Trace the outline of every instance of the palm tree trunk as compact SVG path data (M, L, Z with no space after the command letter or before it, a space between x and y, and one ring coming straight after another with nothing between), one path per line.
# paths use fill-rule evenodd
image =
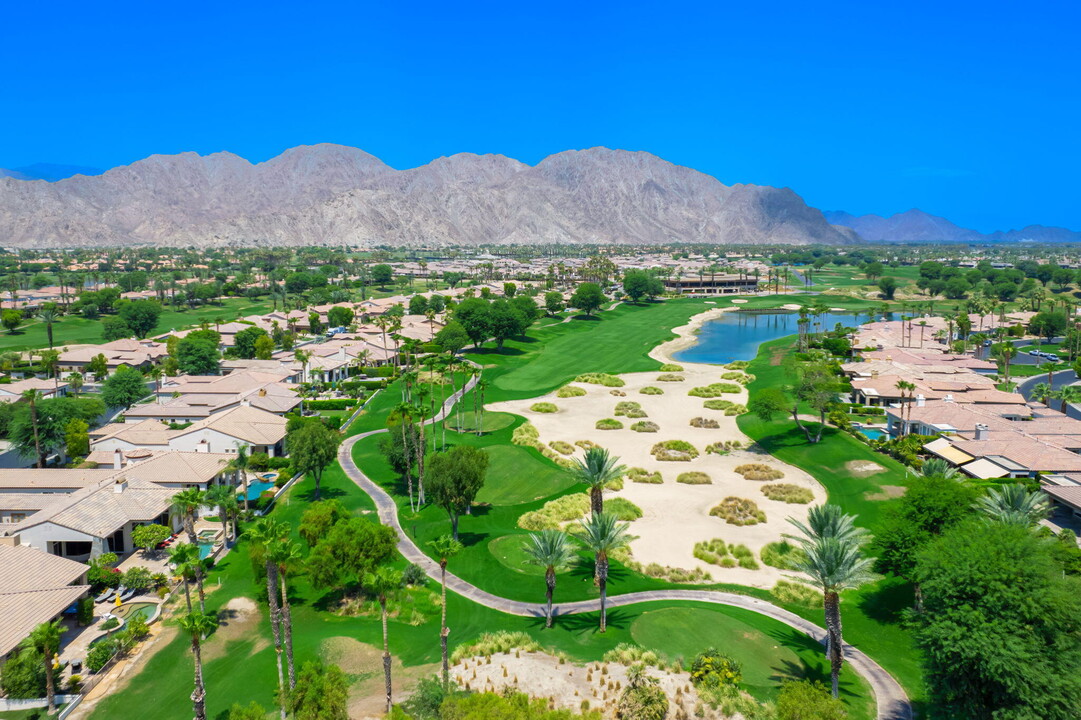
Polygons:
M833 698L837 698L839 694L839 675L843 660L842 645L843 647L841 620L839 605L839 597L837 593L832 591L825 591L824 596L824 606L828 637L828 645L827 652L831 667L831 689Z
M30 408L31 422L35 447L35 451L38 457L37 467L42 470L45 466L45 458L42 452L38 428L38 421L36 405L33 401L30 401Z
M418 498L417 499L418 508L424 505L425 499L423 482L424 472L424 457L426 449L426 439L425 426L423 420L419 423L420 437L420 442L417 451Z
M199 597L200 611L205 614L205 592L203 582L203 576L204 572L201 562L196 567L196 579L198 595Z
M404 416L401 420L403 451L403 455L405 458L405 471L411 511L415 511L412 480L411 466L412 464L409 458L410 454L407 431L407 420Z
M446 621L446 561L441 562L441 591L442 595L441 602L441 629L440 636L443 686L445 692L449 687L448 639L449 631Z
M47 651L44 658L46 674L47 715L54 715L57 711L55 701L55 683L53 663L53 659Z
M556 584L556 576L554 567L549 566L546 571L546 628L551 628L553 623L552 611L554 591Z
M600 599L600 626L599 630L602 634L606 632L606 593L607 571L607 559L598 562L598 566L603 562L603 570L599 579Z
M242 485L244 490L244 509L246 513L250 511L249 498L249 489L247 473L246 471L240 471Z
M595 485L590 488L591 511L593 515L600 515L603 511L603 485Z
M286 694L282 662L282 645L280 629L281 616L277 596L277 572L275 564L269 561L266 563L267 579L268 602L270 609L270 619L276 657L279 693L280 716L281 720L286 720L286 711L285 698Z
M201 658L201 648L198 633L192 633L192 649L194 657L194 687L191 698L193 704L194 720L206 720L205 695L205 688L203 678L203 672Z
M386 703L386 712L389 713L392 709L392 690L391 657L389 651L386 599L383 595L379 600L381 607L383 642L384 647L383 654L383 662L385 681Z
M296 681L292 638L291 615L291 610L287 594L286 573L284 568L279 568L279 575L281 591L281 614L285 648L290 691L295 689Z

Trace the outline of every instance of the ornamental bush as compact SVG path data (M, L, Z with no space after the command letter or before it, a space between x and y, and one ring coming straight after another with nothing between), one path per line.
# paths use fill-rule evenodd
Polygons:
M658 376L656 380L660 382L683 382L685 379L685 377L681 375L669 373L665 373Z
M575 451L575 447L569 443L557 440L549 443L549 446L554 450L564 455L572 455Z
M666 363L661 365L658 371L665 372L671 372L678 373L684 371L684 367L681 365L673 363Z
M623 387L626 382L617 376L605 373L586 373L576 377L574 382L580 382L592 384L598 384L607 387Z
M639 393L646 395L663 395L664 391L660 388L653 386L646 386L641 389Z
M643 468L633 467L626 471L626 477L630 478L632 482L650 484L662 484L663 480L660 472L650 472Z
M691 665L690 674L692 682L695 686L707 689L738 685L742 678L741 666L739 662L721 652L715 648L708 648L697 655Z
M647 415L639 403L631 401L622 401L616 404L614 412L615 416L623 416L634 419L647 417Z
M692 427L708 429L719 429L719 422L714 419L709 419L700 417L696 417L691 419L689 423Z
M734 471L748 480L763 481L780 479L784 477L784 473L780 470L772 466L761 463L748 463L737 466Z
M587 394L585 389L571 385L567 385L558 389L556 395L560 398L567 398L583 396Z
M677 476L677 482L679 483L696 485L705 484L713 484L709 474L702 472L695 471L682 473Z
M804 551L796 545L787 541L770 542L761 549L760 556L763 563L769 566L785 570L795 570L797 563L805 557Z
M631 431L640 432L654 433L659 431L659 425L651 421L639 421L630 426Z
M555 404L548 402L538 402L531 405L530 410L539 413L549 414L558 412L558 408Z
M710 515L724 519L726 523L741 526L752 525L765 522L767 517L752 500L730 496L710 510Z
M669 440L656 443L652 448L650 453L660 461L690 461L698 456L698 452L694 446L690 443L682 440Z
M622 429L624 426L622 422L613 418L607 418L596 421L595 428L599 430L615 430Z
M810 503L813 499L813 493L807 488L792 484L782 483L765 484L761 488L764 495L770 499L792 504L805 504Z
M714 383L707 386L701 386L693 388L687 393L694 397L714 398L726 393L739 393L742 389L741 385L730 383Z

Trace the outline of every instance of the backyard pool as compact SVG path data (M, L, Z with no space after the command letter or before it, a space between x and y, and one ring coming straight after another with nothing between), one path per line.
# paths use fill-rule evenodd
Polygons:
M267 490L275 487L274 482L266 481L262 481L260 482L249 482L248 486L247 499L251 502L258 500L261 494Z
M877 428L860 428L859 431L871 440L877 440L888 435L885 431Z

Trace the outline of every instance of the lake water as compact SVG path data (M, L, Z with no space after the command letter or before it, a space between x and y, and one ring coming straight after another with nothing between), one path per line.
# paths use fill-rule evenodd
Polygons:
M676 353L673 357L678 361L723 364L736 360L751 360L757 355L759 346L765 342L798 333L799 314L795 312L747 312L729 311L704 324L699 331L697 343ZM856 315L851 313L839 314L826 313L820 316L817 321L810 315L811 331L832 330L838 322L847 327L854 327L867 321L867 313Z

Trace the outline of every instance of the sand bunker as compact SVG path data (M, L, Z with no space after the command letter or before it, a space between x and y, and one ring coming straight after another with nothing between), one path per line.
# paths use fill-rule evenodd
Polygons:
M870 461L852 460L845 463L845 468L856 477L866 477L877 473L884 472L885 468L877 463Z

